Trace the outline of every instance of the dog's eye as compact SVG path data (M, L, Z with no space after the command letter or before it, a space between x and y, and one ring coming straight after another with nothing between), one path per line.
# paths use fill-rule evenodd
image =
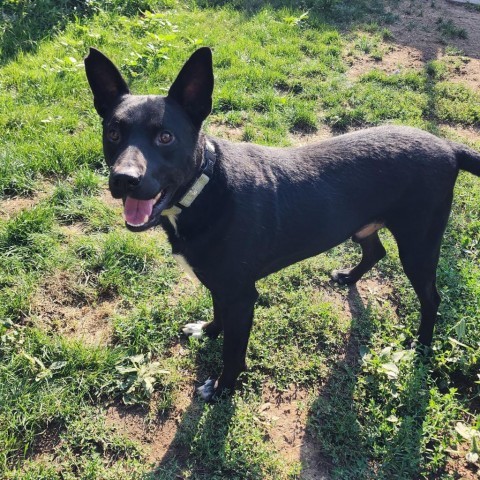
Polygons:
M166 131L162 131L157 137L157 143L160 144L165 145L169 144L173 141L174 137L173 136L170 132Z
M107 135L108 140L115 143L119 141L120 139L120 133L117 127L112 127L108 130Z

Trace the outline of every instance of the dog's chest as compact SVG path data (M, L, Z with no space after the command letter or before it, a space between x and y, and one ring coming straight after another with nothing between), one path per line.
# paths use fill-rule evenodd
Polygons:
M167 218L174 230L175 235L178 237L177 217L177 216L173 214L172 215L168 215Z
M178 264L185 272L191 279L197 282L198 278L194 272L193 269L184 256L180 254L173 254L173 256Z

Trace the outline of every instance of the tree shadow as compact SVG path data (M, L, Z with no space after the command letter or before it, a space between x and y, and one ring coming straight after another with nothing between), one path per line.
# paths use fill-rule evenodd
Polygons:
M17 55L20 51L27 52L34 52L41 40L52 37L57 32L65 27L67 23L77 17L90 16L93 12L89 2L77 0L42 0L38 1L26 0L15 2L5 2L0 8L0 17L3 24L0 30L0 65L6 63Z
M254 15L266 8L270 8L278 10L285 9L296 11L308 12L308 17L310 22L319 24L329 22L340 24L348 24L366 20L371 20L372 15L379 18L383 18L386 14L385 5L390 0L357 0L353 2L348 2L336 0L303 0L299 1L291 0L270 0L266 1L258 0L197 0L197 5L203 7L219 7L228 6L241 11L247 15Z
M466 4L456 4L446 0L439 0L431 2L417 2L413 0L404 3L398 14L403 16L402 21L392 23L393 43L406 47L413 47L419 54L421 59L424 63L444 55L447 47L453 47L469 57L474 58L480 58L480 35L478 29L478 22L480 18L480 11L475 6Z
M307 432L312 442L316 444L319 460L323 470L327 472L327 477L345 480L403 478L399 465L405 466L404 470L413 473L407 478L415 478L422 460L421 453L423 434L422 424L425 417L429 397L426 385L427 370L420 359L416 361L416 366L411 375L406 391L400 392L402 409L396 413L400 426L395 434L385 443L382 452L374 451L372 434L364 419L359 418L356 405L362 401L357 385L359 381L376 381L360 377L362 350L365 349L376 329L373 322L371 306L364 304L355 285L349 287L348 302L352 317L350 336L345 347L345 355L333 366L328 380L309 410L307 422ZM301 478L307 480L314 477L310 474L312 457L310 448L301 449L302 472L310 472ZM375 386L369 384L369 390L375 390ZM382 401L377 397L376 402Z
M124 2L117 1L109 2L102 0L20 0L1 2L0 8L0 65L5 64L16 57L19 52L33 53L38 49L39 43L43 40L51 38L66 27L68 23L77 19L87 19L99 12L111 10L124 15L133 15L148 8L149 4L148 0L128 0Z

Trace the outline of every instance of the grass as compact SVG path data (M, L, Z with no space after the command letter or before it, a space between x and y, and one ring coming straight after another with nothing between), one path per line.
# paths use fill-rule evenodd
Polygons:
M462 84L448 82L449 73L458 69L459 52L450 46L446 59L436 60L420 70L388 74L374 68L353 81L346 76L348 52L382 61L383 43L395 41L386 25L398 20L377 2L305 2L300 10L291 2L217 2L144 1L40 2L12 0L0 7L0 180L0 237L0 477L8 479L159 479L186 478L233 479L304 478L309 456L304 446L297 461L287 458L274 440L280 424L289 419L269 417L267 405L277 398L290 398L295 389L304 397L301 413L318 468L334 479L407 478L454 479L450 466L464 463L472 474L479 469L473 458L477 448L480 352L479 181L466 173L459 176L452 218L444 242L438 280L443 300L432 356L424 359L405 349L404 342L418 327L418 306L413 292L402 272L392 237L383 234L388 255L358 288L344 289L329 284L329 271L358 261L359 251L348 243L320 256L292 266L258 283L260 294L248 356L250 370L242 376L242 389L231 399L212 407L193 397L192 386L220 369L221 342L182 338L181 326L193 320L211 319L212 302L205 288L190 285L172 260L165 237L159 230L138 236L125 231L118 206L106 200L106 173L102 157L99 125L81 61L91 44L106 52L119 65L136 93L165 93L186 57L199 45L213 46L216 78L214 109L205 129L234 129L243 140L283 146L325 127L340 131L388 122L416 125L442 135L444 124L461 127L479 124L480 96ZM149 432L160 430L176 417L178 425L163 453L152 460L152 446L133 430L123 429L108 416L111 405ZM35 206L6 210L19 199L29 199ZM94 334L109 324L106 341L98 342ZM354 15L358 22L351 33L346 19ZM90 331L79 333L82 322ZM437 26L451 29L447 20Z

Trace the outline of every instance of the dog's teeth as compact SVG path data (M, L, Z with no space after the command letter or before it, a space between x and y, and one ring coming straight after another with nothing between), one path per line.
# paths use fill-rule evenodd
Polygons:
M156 196L154 199L155 202L157 202L161 197L163 193L163 191L160 191Z
M150 215L144 215L142 222L133 224L135 223L126 222L129 226L136 227L140 227L145 225L148 221L150 217L148 216Z

